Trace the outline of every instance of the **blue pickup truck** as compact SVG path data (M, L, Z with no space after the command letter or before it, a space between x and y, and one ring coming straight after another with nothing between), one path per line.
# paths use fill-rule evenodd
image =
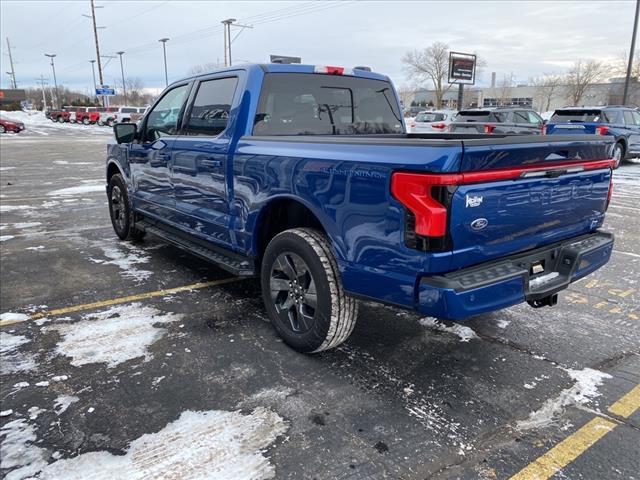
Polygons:
M110 215L116 234L123 240L138 240L146 233L158 236L239 276L260 276L266 311L276 330L290 346L305 353L334 348L351 335L357 316L359 299L372 300L446 319L462 319L527 301L534 307L556 304L558 291L604 265L612 253L613 235L599 230L612 194L611 138L600 136L508 136L477 134L407 134L395 89L387 76L356 68L269 64L238 66L180 80L167 88L138 124L115 124L115 142L109 143L106 174Z

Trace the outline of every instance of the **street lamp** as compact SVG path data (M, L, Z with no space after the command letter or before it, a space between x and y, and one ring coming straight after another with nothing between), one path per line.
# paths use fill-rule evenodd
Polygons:
M231 65L230 38L230 25L237 20L234 18L229 18L221 22L224 26L224 55L225 67L229 66Z
M56 54L46 54L45 52L45 56L50 58L51 60L51 64L53 75L54 81L54 85L56 96L56 105L59 100L59 95L55 70L54 61L54 57L56 57Z
M94 89L93 94L94 100L97 95L96 93L97 87L95 75L95 66L96 60L90 60L90 61L92 68L93 81Z
M165 86L168 86L168 76L167 69L166 48L166 42L170 39L168 38L163 38L159 40L163 45L164 64L165 74Z
M127 105L127 96L125 83L125 79L123 67L123 62L122 55L126 52L122 51L116 52L116 54L119 55L120 59L121 68L122 80L124 99L124 105ZM166 64L166 59L165 62Z

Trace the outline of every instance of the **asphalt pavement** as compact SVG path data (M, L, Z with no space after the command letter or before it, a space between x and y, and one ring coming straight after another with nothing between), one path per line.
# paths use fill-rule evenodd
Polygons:
M119 242L111 228L104 188L104 160L109 131L96 126L44 126L0 138L0 313L0 430L1 474L9 480L24 478L220 478L337 479L512 478L631 479L640 477L640 274L640 164L625 164L615 172L615 191L604 228L617 234L610 264L561 293L557 307L537 309L522 305L459 323L444 322L372 303L361 304L357 325L350 339L338 349L316 355L300 355L281 342L266 318L256 280L242 280L149 236L137 244Z

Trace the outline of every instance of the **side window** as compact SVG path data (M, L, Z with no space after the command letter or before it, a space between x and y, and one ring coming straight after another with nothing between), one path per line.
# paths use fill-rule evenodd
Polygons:
M624 110L626 111L623 111L624 119L624 123L627 125L638 125L637 120L637 113L632 111L628 110ZM636 113L636 117L632 114Z
M631 111L632 115L635 121L635 125L640 126L640 113L639 113L636 111Z
M225 130L227 125L232 102L238 81L237 77L231 77L204 81L200 83L189 117L185 130L186 135L198 135L217 136Z
M149 114L145 128L144 141L154 141L163 136L177 134L177 130L179 115L185 101L188 90L188 85L182 85L167 92Z
M535 112L529 111L527 113L529 119L529 123L536 124L542 124L542 118L538 116Z
M514 123L530 123L529 118L527 114L527 112L521 111L518 111L514 112Z

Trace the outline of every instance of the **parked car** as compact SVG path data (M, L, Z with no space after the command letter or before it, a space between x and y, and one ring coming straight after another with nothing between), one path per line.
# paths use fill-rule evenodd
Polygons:
M521 107L498 107L487 109L475 109L463 110L458 113L449 127L449 132L462 133L512 134L529 135L533 134L537 135L542 133L543 124L543 120L534 110Z
M409 117L413 118L414 117L421 112L425 110L425 107L420 107L410 106L412 107L407 107L405 108L403 113L405 117Z
M122 107L112 107L103 112L100 119L101 123L110 126L116 123L121 123L136 122L142 118L145 112L147 107L129 107L126 106Z
M49 108L45 108L44 112L45 118L50 119L51 109Z
M594 134L612 136L615 141L612 157L616 160L616 167L623 161L627 159L640 156L640 113L635 109L623 106L601 106L599 107L569 107L556 110L546 126L546 134L551 135L567 135Z
M123 240L139 239L146 234L156 235L239 276L260 276L266 313L285 342L301 352L316 352L337 346L349 336L357 319L358 299L373 300L442 318L461 319L525 302L534 307L555 305L559 291L603 266L612 254L613 235L600 230L610 200L613 161L608 158L613 143L610 137L535 137L496 135L406 135L396 91L387 76L355 69L289 64L252 65L244 64L174 82L164 91L140 123L118 123L114 127L116 141L107 146L106 175L109 209L114 231Z
M100 113L97 111L97 107L77 107L71 114L70 121L78 123L82 123L85 125L93 124L97 123L100 117Z
M71 118L71 112L73 109L73 107L64 107L60 109L53 109L50 111L49 118L51 121L61 123L70 122Z
M421 112L409 123L408 128L411 133L439 133L446 132L448 127L457 113L457 111L451 110L436 110L432 111L425 111Z
M25 129L24 123L17 120L11 119L6 117L0 116L0 134L8 132L12 132L17 133Z

